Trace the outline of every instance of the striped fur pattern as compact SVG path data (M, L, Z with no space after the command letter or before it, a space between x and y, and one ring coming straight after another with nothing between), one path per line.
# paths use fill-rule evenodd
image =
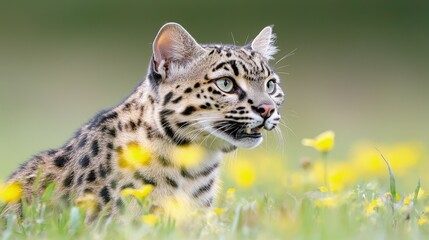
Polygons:
M42 152L25 163L11 175L9 181L18 181L24 186L25 196L30 199L34 194L43 192L47 185L52 182L57 182L57 197L68 199L75 198L91 192L97 197L99 209L109 206L114 213L123 203L119 192L126 187L138 188L144 184L152 184L154 189L150 197L155 205L162 206L164 199L185 198L191 206L197 209L204 209L212 206L219 185L219 169L223 155L233 151L240 147L253 148L262 142L261 130L273 130L279 124L280 116L278 107L284 100L284 94L278 84L280 79L267 62L276 51L271 27L264 28L251 44L246 46L198 44L184 28L175 23L168 23L161 28L153 44L153 54L146 78L124 102L111 109L103 111L85 125L63 146L58 149ZM118 168L118 154L129 142L135 142L152 152L152 158L149 164L134 170ZM171 161L173 149L189 144L198 144L206 150L205 158L197 166L185 167ZM39 189L33 189L38 169L42 169ZM232 91L227 91L219 85L232 84Z

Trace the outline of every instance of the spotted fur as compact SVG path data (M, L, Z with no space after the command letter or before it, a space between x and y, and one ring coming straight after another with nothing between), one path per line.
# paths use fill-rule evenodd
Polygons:
M240 147L254 147L261 143L262 137L259 132L263 128L271 131L279 124L280 116L278 107L284 100L284 94L279 85L279 78L268 63L277 49L273 46L274 36L270 27L264 28L251 44L246 46L199 44L179 24L169 23L162 27L153 43L153 54L146 78L127 99L116 107L101 112L85 125L61 148L40 153L24 164L11 175L10 181L19 181L24 187L25 197L30 200L34 193L42 193L49 183L57 182L57 197L81 196L86 193L92 193L98 198L99 210L108 205L113 212L122 203L119 192L126 187L138 188L144 184L150 184L154 186L151 198L155 205L161 205L165 199L180 196L187 196L191 205L196 208L206 208L211 206L217 192L219 181L219 169L223 155L233 151ZM130 143L136 143L151 151L152 157L148 166L143 166L133 171L118 167L118 158L123 148ZM190 144L201 145L206 151L205 159L195 167L184 167L171 160L174 148ZM225 92L217 84L217 80L234 83L233 91ZM40 187L34 190L34 182L37 176L40 171ZM267 84L271 80L274 84L274 92L267 92Z

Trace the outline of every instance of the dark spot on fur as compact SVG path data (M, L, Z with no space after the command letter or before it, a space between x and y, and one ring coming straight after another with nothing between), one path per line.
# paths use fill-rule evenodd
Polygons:
M116 136L116 129L114 128L109 130L108 129L108 133L111 137L115 138Z
M157 182L153 179L145 178L143 178L143 183L145 184L149 184L155 186L157 186Z
M100 197L101 196L105 204L107 204L111 199L111 198L109 190L107 186L105 186L101 189L100 193Z
M248 99L248 103L251 104L255 103L250 99Z
M195 176L194 176L188 172L185 168L182 167L181 170L181 172L180 172L183 177L191 179L195 179Z
M197 198L203 194L204 193L209 191L213 185L214 183L214 179L211 179L208 183L200 187L197 191L193 193L193 197L196 198Z
M186 116L190 115L197 110L196 109L194 106L188 106L181 114Z
M222 93L220 91L214 90L211 92L214 94L220 95Z
M208 176L210 174L216 169L219 167L219 163L215 163L214 165L209 167L202 171L197 174L203 176Z
M83 182L84 174L81 174L77 180L77 185L81 185Z
M67 147L66 147L65 151L68 152L70 152L73 148L73 146L71 145Z
M110 149L114 149L114 146L112 142L110 142L107 144L107 148Z
M168 177L166 177L166 180L168 184L174 188L177 188L178 186L177 182L174 180Z
M176 104L177 103L181 101L182 100L182 96L177 97L176 99L172 100L172 103Z
M178 128L182 128L187 126L191 123L187 122L180 122L176 123L176 125Z
M182 167L180 172L183 177L190 179L195 179L199 177L203 177L207 176L213 172L213 171L219 167L219 163L215 163L215 164L199 172L191 174L186 168Z
M170 101L173 96L173 92L170 92L166 94L164 98L163 106L164 106Z
M237 149L237 146L231 145L230 146L222 148L221 151L225 153L228 153L233 151Z
M59 151L56 150L50 150L46 153L50 156L56 155L55 154Z
M98 142L97 140L93 140L91 147L93 156L97 156L99 152L99 147Z
M130 103L126 103L124 107L123 108L124 111L129 111L131 107L131 104Z
M64 187L69 187L73 184L74 178L74 171L73 171L69 174L71 175L69 175L64 179L63 184Z
M185 89L184 93L191 93L192 92L192 88L188 87L190 88Z
M198 83L195 83L194 88L199 88L200 87L200 83L196 82Z
M129 123L132 131L136 131L137 127L136 123L135 123L131 120Z
M106 178L107 174L107 172L104 166L102 165L104 164L100 164L99 167L99 174L102 178Z
M122 208L124 205L123 201L121 200L123 199L118 198L116 201L116 205L118 208Z
M80 159L79 164L84 168L88 167L90 163L90 158L86 155Z
M56 166L60 168L63 168L70 160L69 156L67 155L63 155L56 157L54 160L55 167Z
M91 170L87 176L86 181L90 183L95 181L96 179L96 174L95 170Z
M112 189L116 189L117 185L117 181L116 180L112 180L110 183L110 185Z
M171 165L170 161L167 159L163 157L159 157L158 159L161 164L161 165L166 166L167 166Z
M126 184L122 186L121 185L121 190L128 188L135 188L135 185L132 183L128 183Z
M144 177L143 176L140 172L136 171L135 171L133 175L134 179L139 180L143 180Z

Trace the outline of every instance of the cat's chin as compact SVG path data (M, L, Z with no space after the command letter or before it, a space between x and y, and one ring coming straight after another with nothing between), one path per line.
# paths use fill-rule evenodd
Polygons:
M237 138L238 137L233 137L227 134L218 134L214 133L214 135L218 138L222 139L224 141L237 147L244 148L254 148L261 144L263 140L263 139L262 135L258 136L247 137L243 137Z
M242 138L244 139L230 141L230 143L238 147L247 148L254 148L261 144L263 140L263 137L258 137L260 138Z

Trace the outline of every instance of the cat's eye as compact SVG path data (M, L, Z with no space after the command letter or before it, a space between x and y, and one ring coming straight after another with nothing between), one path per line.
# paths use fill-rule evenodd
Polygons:
M215 83L218 88L224 92L229 93L234 89L234 82L230 79L226 78L223 78L216 80Z
M267 82L266 86L266 90L268 94L270 94L274 93L274 92L276 88L276 84L274 80L271 80Z

